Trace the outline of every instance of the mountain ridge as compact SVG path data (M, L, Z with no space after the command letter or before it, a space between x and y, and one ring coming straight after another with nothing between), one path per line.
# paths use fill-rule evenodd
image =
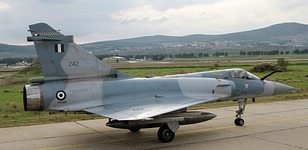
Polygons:
M289 22L287 23L281 23L272 25L267 27L263 27L263 28L237 32L224 34L216 34L212 35L208 34L193 34L182 36L173 36L163 35L145 36L139 37L115 40L101 41L89 43L85 43L88 44L94 44L104 42L109 42L126 41L130 41L144 39L149 39L162 38L164 39L159 41L165 41L165 38L184 39L182 38L193 37L199 37L199 38L203 37L204 39L201 40L216 40L216 38L220 38L226 36L233 36L251 34L256 34L256 32L261 32L266 35L267 38L269 34L270 35L275 36L287 36L299 34L303 32L308 32L308 25L294 22ZM289 32L281 32L279 31L284 31L282 30L286 30ZM222 38L225 39L227 38Z
M202 49L213 49L218 50L222 48L225 49L233 49L239 47L251 47L258 46L258 43L269 43L269 47L274 45L279 46L293 47L299 45L308 46L308 25L294 22L288 22L286 23L282 23L276 24L266 27L251 30L232 33L215 35L197 34L188 35L184 36L171 36L163 35L145 36L133 38L115 40L105 41L99 41L85 44L81 44L81 46L90 51L96 54L99 54L118 49L123 50L146 49L154 49L158 47L161 49L173 47L178 47L178 45L192 45L201 41ZM0 44L0 59L5 56L10 57L32 57L36 55L33 45L24 46L20 46L4 44Z
M139 37L126 39L116 40L104 41L100 41L91 43L83 44L83 46L88 47L88 45L94 44L98 47L103 47L108 48L114 47L114 45L123 46L135 46L139 43L145 44L149 46L153 46L158 45L162 43L168 43L172 42L176 43L187 42L206 42L220 40L233 40L242 41L242 40L258 42L274 42L281 38L286 37L295 36L301 34L308 34L308 25L292 22L287 23L281 23L258 29L251 30L232 33L216 35L196 34L189 35L183 36L173 36L159 35Z

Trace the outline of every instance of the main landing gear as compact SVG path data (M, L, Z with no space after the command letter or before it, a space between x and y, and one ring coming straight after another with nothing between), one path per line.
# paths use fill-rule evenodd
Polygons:
M242 126L244 125L244 121L241 117L242 114L244 114L245 107L246 105L247 99L240 99L239 98L238 103L239 110L236 111L236 120L235 118L234 123L238 126Z
M174 138L175 137L175 133L179 127L179 122L175 121L170 121L172 122L169 122L162 124L157 132L157 137L159 141L163 143L167 143L171 142ZM132 128L127 128L132 132L139 132L141 128L139 127L130 127Z
M159 129L157 132L157 136L160 142L164 143L168 143L172 141L174 139L176 130L179 128L179 122L175 121L173 122L167 122L167 124L163 124Z
M157 133L157 136L160 142L165 143L171 142L174 138L175 136L175 132L174 132L166 125L164 125L160 127Z

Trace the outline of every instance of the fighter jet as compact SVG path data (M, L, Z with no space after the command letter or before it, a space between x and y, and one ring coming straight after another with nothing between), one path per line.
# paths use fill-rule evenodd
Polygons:
M244 121L241 116L244 112L247 99L252 98L275 95L292 90L295 88L279 83L265 80L269 75L261 79L250 73L242 69L231 69L185 74L146 78L135 78L120 72L104 63L75 43L73 36L66 36L44 23L29 25L31 36L27 37L27 41L34 42L35 47L43 73L44 77L40 78L33 78L29 80L30 85L25 85L23 91L24 111L70 112L84 112L97 114L109 118L109 122L105 125L116 128L127 129L133 132L137 132L141 129L146 128L159 127L157 134L158 140L164 143L170 142L175 138L175 133L180 125L184 125L198 123L212 119L217 116L211 113L198 111L188 111L187 107L203 103L217 102L221 101L234 100L238 101L239 108L236 112L235 124L239 126L244 126Z

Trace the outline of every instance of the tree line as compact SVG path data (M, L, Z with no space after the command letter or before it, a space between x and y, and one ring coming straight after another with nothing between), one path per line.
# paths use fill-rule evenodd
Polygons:
M134 55L130 55L122 56L128 60L133 59L146 59L159 60L163 60L167 58L194 58L211 57L211 55L214 57L226 57L229 55L228 52L216 52L212 54L206 53L188 53L168 54L154 54ZM274 50L270 51L240 51L240 56L244 56L246 55L250 56L255 55L278 55L291 54L291 52L289 51L285 51ZM5 64L10 65L15 64L19 62L26 61L24 62L32 63L36 58L27 57L21 58L15 57L17 58L5 58L0 60L0 64ZM104 54L102 55L96 55L97 58L101 60L105 58L116 56L120 56L118 55L108 54ZM292 52L294 54L308 54L308 49L301 50L297 49Z
M293 51L293 54L308 54L308 50L307 49L301 50L297 49Z
M240 51L240 56L242 56L249 55L247 56L256 55L282 55L287 54L285 55L291 54L290 51L285 51L274 50L270 51L246 51L248 52L244 51ZM307 49L301 50L297 49L293 51L293 54L308 54L308 50Z
M210 54L206 53L197 53L199 54L191 53L179 53L177 54L155 54L139 55L130 55L124 56L127 60L134 59L146 59L159 60L163 60L167 58L197 58L206 57L210 57ZM228 55L227 52L218 52L213 54L214 57L222 56L220 55L226 56Z

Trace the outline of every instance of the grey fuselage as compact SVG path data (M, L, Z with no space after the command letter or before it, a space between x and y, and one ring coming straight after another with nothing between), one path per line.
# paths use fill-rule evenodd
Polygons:
M241 69L227 69L229 70L224 70L187 74L149 78L114 78L104 79L96 78L76 79L52 82L47 82L41 85L43 98L44 100L43 109L49 111L82 111L83 108L89 108L103 105L112 104L116 105L120 103L131 102L135 100L139 100L140 97L144 97L156 99L158 104L161 97L171 97L174 95L181 95L186 97L195 98L210 97L208 96L220 94L229 95L217 100L214 101L233 100L247 98L252 98L279 94L275 90L274 82L268 81L263 81L256 78L252 79L234 78L230 76L221 74L226 74L232 70L238 70L245 71ZM66 91L66 95L65 100L58 100L56 97L56 91Z

